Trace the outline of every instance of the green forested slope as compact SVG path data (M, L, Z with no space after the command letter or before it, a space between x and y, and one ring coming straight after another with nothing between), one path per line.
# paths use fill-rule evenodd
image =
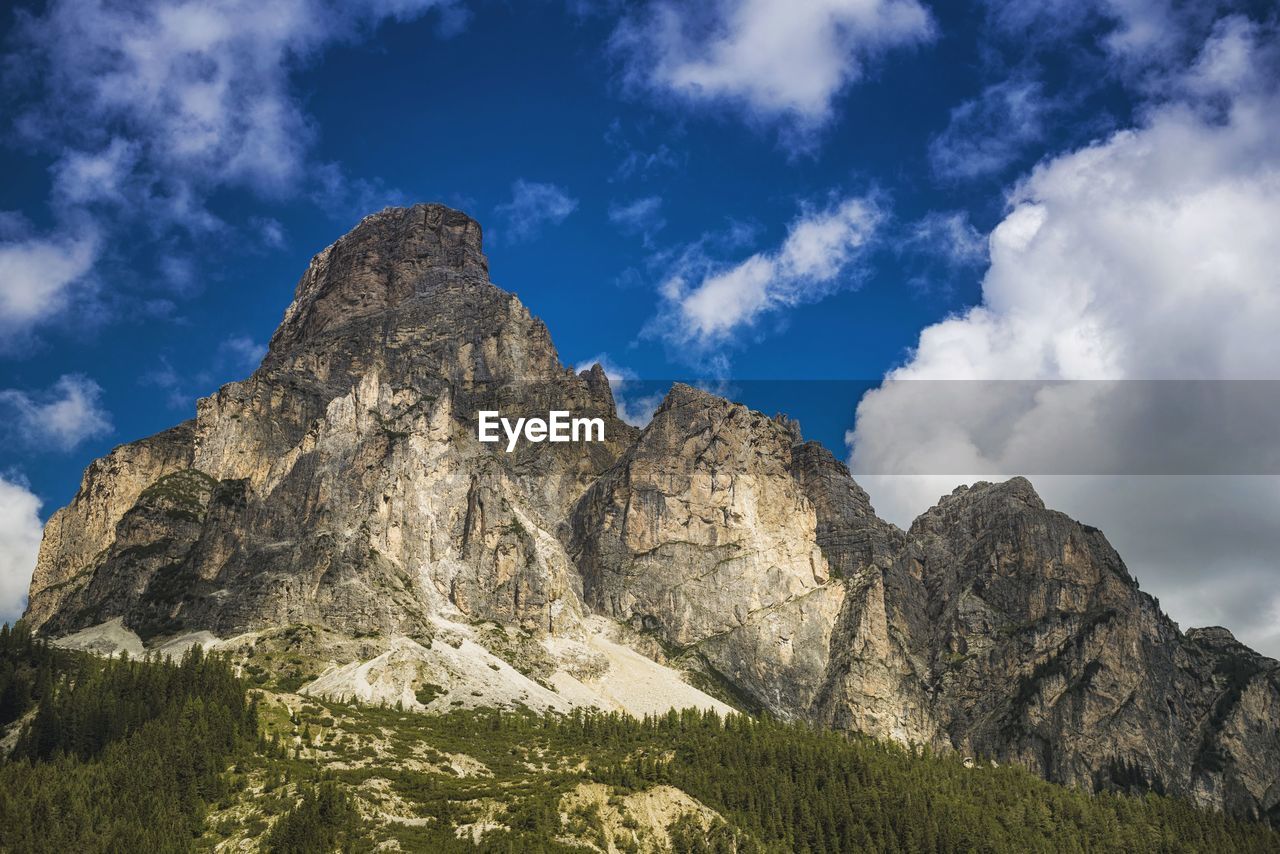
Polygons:
M959 760L792 724L685 711L642 721L615 715L583 714L562 718L480 710L433 716L247 690L228 661L191 652L180 663L105 660L58 650L8 629L0 632L0 721L22 727L11 755L0 763L0 851L187 851L234 845L281 852L362 851L393 839L403 851L562 851L613 850L740 851L1179 852L1280 851L1280 835L1260 825L1236 822L1169 798L1086 793L1048 784L1015 767L965 767ZM652 803L674 805L655 828Z
M57 650L6 627L0 634L0 695L7 698L3 712L11 721L35 707L8 760L0 768L0 848L12 852L131 851L187 851L201 828L205 804L226 791L226 767L236 753L250 753L257 740L257 713L227 661L203 656L197 646L176 665L161 665L146 661L108 660Z

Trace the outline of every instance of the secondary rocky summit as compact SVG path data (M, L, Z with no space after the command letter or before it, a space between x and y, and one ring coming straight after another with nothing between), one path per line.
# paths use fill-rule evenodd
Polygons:
M1280 819L1280 665L1240 645L1224 628L1180 631L1139 587L1101 532L1046 508L1025 479L960 487L903 531L881 520L842 464L784 417L772 418L689 386L676 385L641 432L620 421L601 369L576 374L561 364L546 328L513 296L490 283L478 223L441 205L424 205L375 213L312 260L257 372L199 402L196 419L113 451L88 467L77 496L47 524L25 620L55 638L118 622L152 645L195 631L226 637L298 626L327 637L367 639L343 654L400 662L436 646L455 659L479 639L489 669L456 662L439 678L479 683L511 662L540 682L509 699L559 708L620 694L609 683L640 667L667 671L615 642L626 641L740 706L1030 767L1050 779L1095 788L1165 791L1244 815ZM524 445L511 454L475 439L475 414L480 408L534 414L557 408L606 419L606 442ZM335 659L315 685L337 685L368 666ZM670 703L708 697L690 688Z

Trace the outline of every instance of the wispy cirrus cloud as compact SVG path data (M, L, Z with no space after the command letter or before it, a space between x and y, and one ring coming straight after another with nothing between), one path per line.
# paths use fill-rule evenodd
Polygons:
M63 375L49 390L37 392L15 389L0 390L0 411L3 415L3 425L0 431L10 441L15 441L32 450L70 451L88 439L110 434L112 427L110 416L101 405L102 389L95 381L81 375Z
M651 245L653 236L666 225L662 212L663 199L658 196L646 196L624 203L611 204L608 211L609 220L625 234L631 236L642 236L645 245Z
M1063 40L1082 32L1100 31L1099 45L1114 59L1132 68L1144 68L1174 59L1179 49L1197 36L1193 31L1197 24L1210 25L1218 12L1213 4L1182 4L1166 0L983 0L990 20L998 30L1023 42L1042 43Z
M973 225L967 213L963 211L931 211L908 227L903 245L917 250L926 251L944 260L949 266L968 267L984 262L987 258L987 237Z
M161 357L159 366L143 374L138 381L140 385L158 389L164 393L167 405L172 409L189 410L199 396L212 392L219 384L242 379L256 369L266 355L267 346L246 335L231 335L219 342L212 359L206 366L196 371L184 372L177 370L167 358Z
M655 334L688 353L699 356L731 345L741 333L756 326L765 317L797 305L818 301L838 290L858 283L863 272L857 263L875 240L886 215L879 203L870 196L851 196L805 211L790 224L787 235L780 245L732 264L718 263L699 251L681 253L659 288L662 303L658 314L647 328L647 334Z
M512 184L510 200L495 207L494 212L502 223L498 237L512 243L524 242L534 239L545 227L559 225L578 207L578 201L569 195L565 189L555 184L536 182L519 179Z
M611 122L603 136L605 143L621 152L622 157L609 182L626 181L634 178L646 179L662 171L679 169L688 153L678 151L661 138L668 138L680 128L667 128L660 135L653 126L653 122L642 122L637 126L625 127L621 119L615 118ZM642 145L634 141L636 137L648 140Z
M446 30L458 27L463 11L453 0L360 0L340 3L329 0L289 0L267 4L233 0L194 3L181 0L54 0L39 13L17 10L3 79L15 138L54 157L48 201L54 224L46 230L0 237L0 330L25 334L75 305L115 227L140 222L155 236L172 233L208 234L228 227L205 203L213 192L243 191L264 199L281 199L304 187L315 130L291 84L292 75L332 44L358 39L385 19L408 20L436 9Z
M986 87L977 97L963 102L951 110L947 127L930 142L928 154L935 175L949 180L965 180L1002 172L1037 143L1043 140L1047 132L1047 118L1056 106L1038 81L1023 77L1013 77Z
M957 285L970 282L988 261L988 236L974 225L967 211L961 210L930 211L913 222L901 224L885 242L892 242L896 258L897 273L920 295L930 294L947 298L955 294Z

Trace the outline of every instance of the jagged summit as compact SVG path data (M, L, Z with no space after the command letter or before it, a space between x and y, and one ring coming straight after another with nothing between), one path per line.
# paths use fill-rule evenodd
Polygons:
M1043 510L1046 506L1030 481L1022 476L1015 476L1006 480L997 482L985 481L977 481L969 485L959 485L950 493L941 497L926 513L955 512L961 508L970 508L977 504L1005 503L1020 504L1032 509Z
M683 382L675 382L668 391L660 405L657 411L663 411L673 408L691 405L733 406L732 403L699 387Z
M597 362L590 367L578 373L579 378L583 380L592 393L604 400L608 400L610 405L614 406L614 400L610 383L605 370L601 364Z
M1224 647L1242 646L1230 630L1221 626L1207 626L1203 627L1191 628L1186 631L1187 638L1200 641Z
M271 351L284 350L352 320L389 309L420 293L461 283L488 283L488 264L482 250L482 227L465 213L437 204L421 204L410 207L390 207L364 218L355 228L315 256L296 287L294 298L270 344Z

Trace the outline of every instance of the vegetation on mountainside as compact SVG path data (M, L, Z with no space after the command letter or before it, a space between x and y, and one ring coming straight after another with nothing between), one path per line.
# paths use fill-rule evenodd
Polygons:
M273 854L309 854L313 852L324 852L353 850L362 837L360 815L349 793L330 779L315 785L301 786L301 798L297 805L280 817L272 827L266 838L266 848Z
M258 739L257 711L227 661L204 656L197 645L176 664L97 658L87 654L64 651L32 639L24 629L0 628L0 694L5 697L3 719L28 718L9 757L0 766L0 850L16 852L185 851L200 833L207 803L227 795L233 779L224 772L236 756L252 756Z
M1094 795L1046 783L1015 767L967 767L958 759L788 723L688 711L647 719L583 713L562 717L484 710L429 715L248 689L225 659L192 651L177 663L99 659L51 647L19 630L0 630L0 720L22 729L9 758L0 762L0 851L184 851L243 845L274 852L369 851L377 844L397 844L402 851L638 851L666 847L675 852L1004 851L1280 851L1280 835L1262 825L1238 822L1163 796Z

